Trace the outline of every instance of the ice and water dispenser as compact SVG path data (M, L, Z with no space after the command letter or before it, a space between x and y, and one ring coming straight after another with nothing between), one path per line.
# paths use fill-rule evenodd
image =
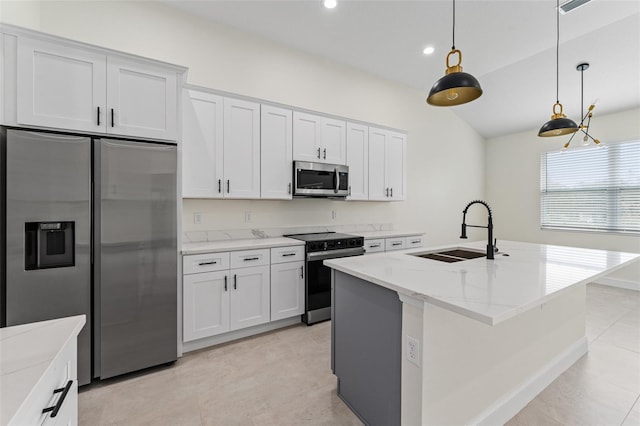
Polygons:
M75 222L71 221L64 222L31 222L25 223L25 269L30 270L75 266Z

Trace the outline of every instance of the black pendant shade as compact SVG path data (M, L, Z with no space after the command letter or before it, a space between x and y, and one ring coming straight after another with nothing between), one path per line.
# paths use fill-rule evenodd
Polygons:
M572 120L565 117L558 118L552 119L543 124L539 131L538 136L543 137L550 137L564 135L573 133L577 131L578 127L576 123Z
M436 106L453 106L467 103L476 99L482 95L483 91L477 79L469 73L462 72L462 55L461 51L455 48L455 0L453 1L452 47L446 58L446 69L445 76L436 81L432 87L426 100L428 104ZM457 54L458 63L454 65L450 65L449 61L452 56Z
M543 124L538 133L538 137L552 137L575 133L579 128L577 124L572 120L567 118L563 113L563 109L562 105L559 101L559 43L560 37L559 14L559 0L556 0L556 101L553 107L553 114L550 120Z
M474 100L481 96L483 92L477 79L470 74L463 72L451 72L436 81L431 89L427 99L428 104L436 106L450 106L463 104Z

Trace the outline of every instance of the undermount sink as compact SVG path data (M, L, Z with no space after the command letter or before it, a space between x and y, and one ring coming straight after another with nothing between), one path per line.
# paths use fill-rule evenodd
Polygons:
M485 257L486 253L485 253L457 248L453 249L448 249L440 251L428 253L421 253L411 254L414 256L440 261L448 263L452 263L476 258Z

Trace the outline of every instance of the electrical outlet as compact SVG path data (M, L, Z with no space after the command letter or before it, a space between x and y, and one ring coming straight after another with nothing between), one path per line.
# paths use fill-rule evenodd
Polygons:
M243 214L245 214L244 221L247 222L251 222L252 220L252 212L248 211L247 211Z
M418 340L412 337L408 336L407 335L406 356L408 361L416 365L416 366L420 366L419 359L420 361L420 345Z
M335 220L337 215L336 211L334 210L331 211L331 216L332 220Z
M202 214L200 213L194 213L193 218L194 224L201 224L202 220Z

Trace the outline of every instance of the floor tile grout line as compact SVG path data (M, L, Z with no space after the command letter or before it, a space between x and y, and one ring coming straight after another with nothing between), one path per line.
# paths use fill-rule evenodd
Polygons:
M638 405L640 398L640 393L626 414L621 423L621 426L623 425L633 410L633 409L637 403Z

